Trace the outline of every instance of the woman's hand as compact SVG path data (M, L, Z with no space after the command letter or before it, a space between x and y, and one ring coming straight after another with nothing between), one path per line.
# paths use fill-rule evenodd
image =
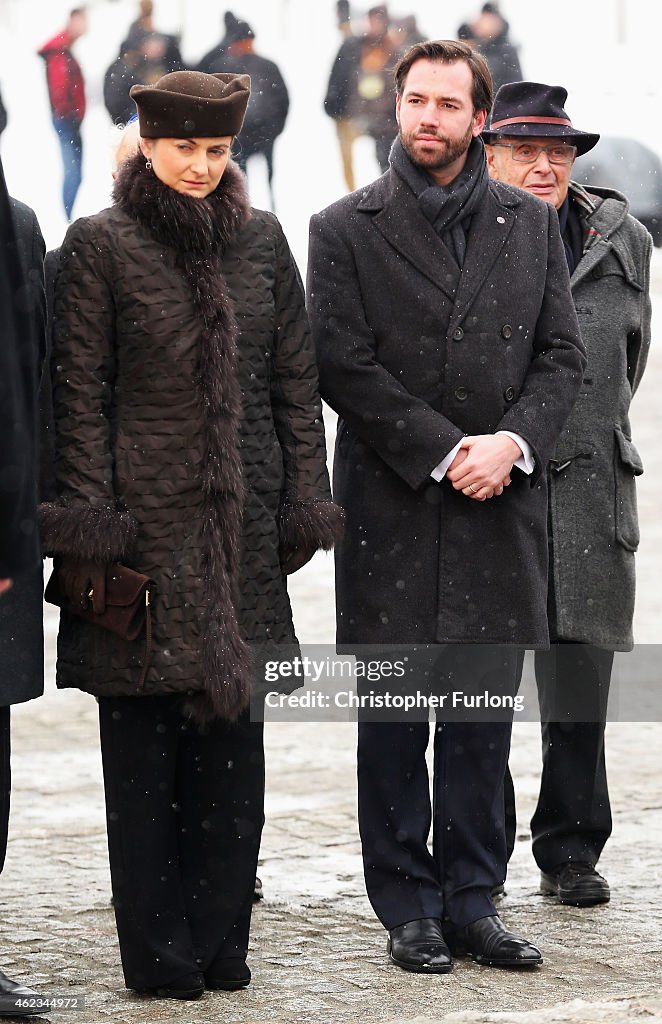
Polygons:
M106 565L89 560L79 560L65 559L59 569L59 581L65 596L73 607L83 610L91 603L95 614L103 614L105 610L106 582Z
M281 563L281 570L284 575L289 575L297 571L305 565L314 555L317 548L316 546L303 546L294 550L285 561Z

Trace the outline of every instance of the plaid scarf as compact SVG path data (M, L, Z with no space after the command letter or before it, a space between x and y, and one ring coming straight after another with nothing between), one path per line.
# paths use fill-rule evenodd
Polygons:
M594 198L588 193L584 187L573 181L569 183L569 198L578 208L579 215L583 231L583 254L584 256L602 236L600 232L587 222L587 218L595 212L598 206Z

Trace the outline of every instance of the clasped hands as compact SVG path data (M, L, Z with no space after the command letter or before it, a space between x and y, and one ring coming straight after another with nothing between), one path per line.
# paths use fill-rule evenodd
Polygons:
M482 501L502 494L505 487L511 483L510 474L514 463L522 454L520 447L512 438L505 434L466 436L446 474L454 489L461 490L464 495L475 500Z

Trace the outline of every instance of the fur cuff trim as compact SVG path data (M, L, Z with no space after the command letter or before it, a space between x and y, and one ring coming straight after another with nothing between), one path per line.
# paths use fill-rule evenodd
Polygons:
M137 533L137 524L130 512L109 507L78 504L58 504L49 502L39 505L39 518L43 553L49 555L64 555L107 563L122 560L134 545Z
M281 549L287 556L299 548L331 550L342 538L345 520L344 510L332 501L323 499L312 499L304 501L285 502L281 505L280 516L280 537Z

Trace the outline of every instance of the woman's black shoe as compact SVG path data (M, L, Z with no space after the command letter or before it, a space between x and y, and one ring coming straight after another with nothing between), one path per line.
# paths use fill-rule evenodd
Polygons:
M181 977L169 983L145 990L147 994L153 995L159 998L166 998L184 1000L195 1000L201 997L205 990L205 979L199 971Z
M235 991L247 987L251 980L251 972L244 959L236 958L218 958L205 973L205 982L207 990Z

